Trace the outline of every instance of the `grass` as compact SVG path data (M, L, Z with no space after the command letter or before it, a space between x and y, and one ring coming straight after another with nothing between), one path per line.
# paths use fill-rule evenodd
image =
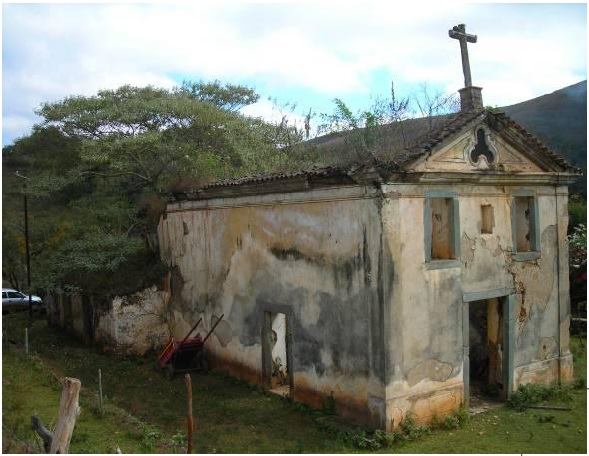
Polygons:
M413 425L396 434L370 433L338 423L332 416L276 396L265 394L257 388L218 373L192 375L196 429L194 443L194 452L318 453L379 451L434 453L509 452L536 453L553 452L586 453L586 399L584 389L570 389L571 411L518 410L502 407L473 417L464 424L463 415L447 418L428 429ZM113 452L117 445L125 452L185 452L185 387L182 377L169 381L153 369L154 355L141 358L126 358L103 352L97 347L87 347L58 331L47 327L46 321L38 319L30 326L29 335L33 356L27 358L19 348L3 349L3 435L14 435L13 441L3 441L4 451L23 451L37 444L30 428L30 416L37 412L46 424L55 419L61 388L54 377L71 376L82 380L81 404L82 412L77 422L71 446L71 452ZM18 342L22 340L27 319L22 313L3 317L3 328L7 339ZM585 373L585 340L573 339L576 372ZM104 416L97 409L97 368L102 370L106 406Z
M20 350L4 350L2 359L3 375L3 450L9 452L22 450L29 452L43 452L40 439L35 438L30 425L30 417L34 414L40 417L43 423L49 427L54 425L60 397L61 385L37 356L27 356ZM118 446L124 453L141 452L144 448L142 436L137 427L136 421L122 410L109 404L105 408L103 414L99 413L96 396L84 389L80 398L81 415L76 424L76 428L71 441L70 451L75 453L96 452L114 452Z

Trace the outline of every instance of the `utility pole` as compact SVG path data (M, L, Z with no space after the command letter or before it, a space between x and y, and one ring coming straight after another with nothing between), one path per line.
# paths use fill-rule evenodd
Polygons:
M20 178L24 179L23 186L24 208L25 239L26 262L27 268L27 278L29 309L29 320L32 321L33 314L32 305L31 275L30 260L29 236L28 217L27 184L26 183L28 179L27 177L20 174L16 171L15 175Z

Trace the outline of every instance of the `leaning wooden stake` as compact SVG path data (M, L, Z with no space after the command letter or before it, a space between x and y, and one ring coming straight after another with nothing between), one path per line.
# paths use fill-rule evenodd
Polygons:
M194 427L193 415L192 406L192 393L191 376L187 373L185 376L185 380L187 391L187 452L188 454L192 453L192 438Z
M47 454L50 451L51 445L53 439L53 435L44 425L39 417L33 415L31 418L32 427L37 433L41 438L43 440L44 450Z
M58 419L51 444L50 453L55 454L57 453L64 454L68 453L69 446L77 417L80 413L80 409L78 403L81 386L80 380L66 377L63 381L63 386L58 415Z
M25 352L28 356L29 352L29 347L28 332L28 328L25 328Z

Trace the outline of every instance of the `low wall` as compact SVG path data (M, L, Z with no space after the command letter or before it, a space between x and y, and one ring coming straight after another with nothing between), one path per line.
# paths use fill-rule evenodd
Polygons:
M58 327L88 343L98 342L120 353L142 355L151 350L157 350L165 344L171 334L167 321L167 311L171 292L154 287L126 296L119 296L106 300L91 296L76 294L53 294L47 298L47 316L50 324Z

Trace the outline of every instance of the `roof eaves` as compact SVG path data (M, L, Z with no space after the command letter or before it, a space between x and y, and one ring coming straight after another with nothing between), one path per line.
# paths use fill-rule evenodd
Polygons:
M532 146L534 150L543 154L545 158L552 161L564 169L564 171L582 175L583 173L582 169L574 166L559 154L549 147L537 137L527 130L520 124L506 115L504 111L495 111L487 110L487 115L493 118L505 127L511 128L528 142Z

